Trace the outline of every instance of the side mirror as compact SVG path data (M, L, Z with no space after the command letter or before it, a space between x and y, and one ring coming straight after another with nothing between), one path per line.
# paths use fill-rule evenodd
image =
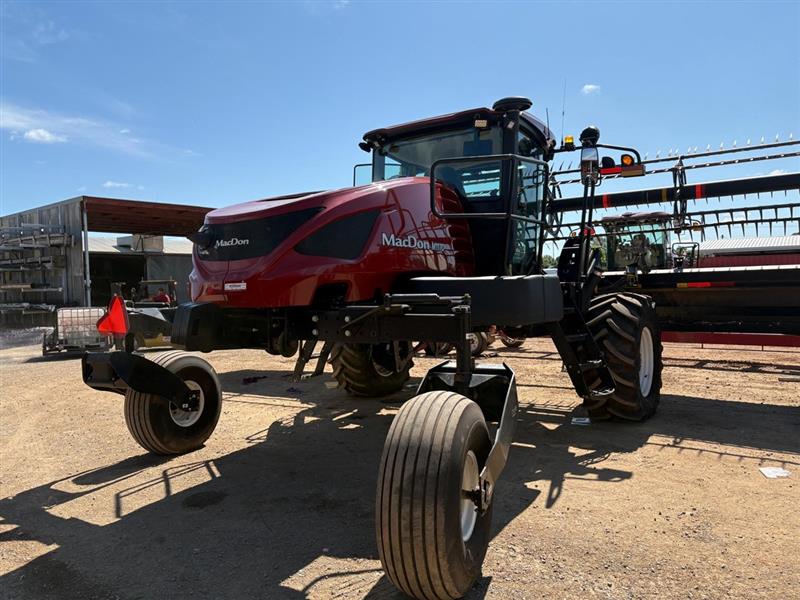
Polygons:
M597 166L599 159L599 153L597 148L592 146L584 146L581 150L581 162L582 166L584 163L591 164Z
M599 180L599 154L598 149L594 146L583 146L581 149L581 158L580 162L581 176L581 182L585 185L592 183L597 183Z

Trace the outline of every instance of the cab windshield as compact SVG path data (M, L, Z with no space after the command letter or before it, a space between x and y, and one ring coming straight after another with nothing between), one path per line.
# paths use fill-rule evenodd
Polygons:
M501 131L497 126L485 129L467 128L414 137L409 139L392 141L373 154L373 181L377 181L410 176L428 176L432 164L439 159L499 154L502 148Z
M606 224L605 228L608 233L608 269L623 268L628 265L643 261L650 267L655 268L664 267L668 258L666 252L667 238L662 223L647 223L635 224L625 223L623 224Z

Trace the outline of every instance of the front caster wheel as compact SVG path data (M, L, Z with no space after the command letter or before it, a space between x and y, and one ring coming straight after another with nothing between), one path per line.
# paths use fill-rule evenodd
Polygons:
M376 530L379 555L385 572L394 585L413 598L450 600L462 597L478 579L489 541L492 505L483 513L478 512L474 499L480 476L491 446L488 430L481 411L476 403L456 393L436 391L420 394L403 405L391 426L384 446L378 480L376 507Z
M166 455L186 453L200 448L213 432L220 416L222 395L219 381L212 367L200 357L178 351L173 351L158 355L153 361L181 378L189 388L199 392L199 400L196 410L183 410L162 396L137 392L130 389L126 392L124 406L126 424L133 438L144 448L152 453Z

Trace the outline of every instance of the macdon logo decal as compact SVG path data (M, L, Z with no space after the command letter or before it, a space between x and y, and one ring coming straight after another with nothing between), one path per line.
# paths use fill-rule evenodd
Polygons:
M418 239L415 235L410 235L406 237L399 237L392 234L388 235L382 232L381 245L403 248L439 251L451 250L451 246L448 244Z
M234 237L228 240L217 240L214 247L216 248L236 246L245 246L249 245L250 239L242 239Z

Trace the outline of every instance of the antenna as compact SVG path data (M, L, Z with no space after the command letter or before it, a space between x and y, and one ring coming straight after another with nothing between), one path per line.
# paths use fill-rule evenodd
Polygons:
M549 116L549 110L546 106L546 123L548 131L550 131Z
M566 79L564 79L563 93L562 98L562 112L561 133L560 137L563 142L564 136L564 125L565 117L566 95Z

